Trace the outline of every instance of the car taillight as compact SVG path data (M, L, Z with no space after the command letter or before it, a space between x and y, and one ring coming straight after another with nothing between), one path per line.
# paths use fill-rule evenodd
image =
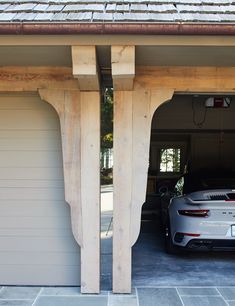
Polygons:
M194 217L208 217L209 210L178 210L178 212L180 215Z

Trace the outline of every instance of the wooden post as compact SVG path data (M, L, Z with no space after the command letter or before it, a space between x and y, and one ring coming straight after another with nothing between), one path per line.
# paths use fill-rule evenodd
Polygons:
M100 198L99 193L100 189L99 170L99 158L100 146L99 142L100 136L100 97L98 92L88 92L40 89L39 92L41 98L51 104L56 110L60 119L62 142L64 176L65 188L65 199L71 207L71 213L72 229L74 237L81 247L81 291L84 293L99 293L100 287Z
M133 46L112 46L111 51L112 71L113 85L116 91L117 90L131 90L133 89L133 85L135 73L135 47Z
M140 228L141 208L145 200L147 181L151 125L153 115L156 109L164 102L171 99L174 91L170 89L154 90L137 89L132 91L116 91L114 95L114 194L114 212L113 217L114 221L113 234L113 291L116 293L131 293L131 249L138 237Z
M81 92L81 173L81 195L83 231L83 245L81 249L81 293L99 293L100 289L100 96L98 92Z
M129 293L131 290L131 259L130 236L130 224L132 192L131 188L132 182L132 131L132 92L115 92L114 99L114 156L113 179L114 189L113 228L113 291L116 293Z

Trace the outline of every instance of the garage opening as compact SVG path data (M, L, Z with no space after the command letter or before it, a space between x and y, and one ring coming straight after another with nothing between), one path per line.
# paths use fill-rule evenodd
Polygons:
M80 250L72 235L70 219L70 209L64 198L64 187L60 127L58 117L54 109L48 104L42 101L35 95L8 94L0 96L0 220L0 285L80 285Z
M235 100L233 96L222 96L210 94L206 95L175 95L170 102L164 104L156 110L152 122L147 191L146 198L142 211L141 232L138 240L133 249L133 285L142 286L234 286L234 277L231 271L235 271L235 251L226 245L233 246L235 239L233 235L233 217L235 225L235 208L233 191L235 165L234 161L235 147ZM183 233L179 231L174 237L175 241L182 241L188 234L187 241L195 239L203 240L199 249L192 244L191 251L180 249L175 254L166 252L166 240L168 225L170 200L187 192L199 192L201 187L204 191L196 194L202 198L190 198L192 202L198 201L199 204L194 206L194 214L201 213L197 220L198 224L196 228L188 224L188 230ZM201 178L197 177L196 181L191 180L187 189L184 174L203 173L207 176L200 188L196 186ZM216 251L203 251L213 247L211 239L200 239L200 229L203 225L206 235L212 233L219 244L215 245ZM201 202L208 203L206 199L213 201L215 210L217 214L213 220L205 218L213 212L202 208ZM181 222L174 215L170 223ZM206 189L215 189L211 195L205 193ZM176 209L176 215L181 211L187 213L187 209ZM191 215L184 218L195 221L196 217ZM220 185L222 189L227 189L226 193L217 190ZM229 237L229 244L222 242ZM206 214L203 220L202 213ZM223 246L223 252L219 248Z

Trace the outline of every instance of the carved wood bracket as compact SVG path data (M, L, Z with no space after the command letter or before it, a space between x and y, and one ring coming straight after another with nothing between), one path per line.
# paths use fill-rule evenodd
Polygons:
M141 211L141 207L145 201L147 181L148 164L152 117L156 109L163 103L171 99L175 90L167 89L152 90L138 89L131 91L116 91L114 96L115 100L114 117L114 157L115 161L114 168L114 218L113 241L113 290L117 293L129 293L131 290L131 248L136 241L140 231Z
M80 153L80 137L81 139L80 130L80 91L51 90L47 89L40 89L39 92L41 99L51 104L58 113L60 121L62 142L63 162L65 192L65 200L70 205L71 211L71 218L73 235L81 247L83 244L82 227L81 194L81 189L80 172L81 166Z
M149 155L151 131L152 118L157 108L167 101L171 100L175 90L169 89L164 90L138 90L133 93L133 120L132 127L133 131L132 152L133 167L132 178L132 194L131 217L131 230L130 245L133 246L139 235L140 230L141 210L142 206L145 201L148 171Z
M100 186L99 162L100 144L100 96L98 91L94 92L89 91L85 92L79 91L40 89L39 92L41 99L53 105L59 116L61 129L63 160L65 195L66 202L70 205L71 211L72 232L76 240L81 247L81 291L84 293L99 293L100 287Z

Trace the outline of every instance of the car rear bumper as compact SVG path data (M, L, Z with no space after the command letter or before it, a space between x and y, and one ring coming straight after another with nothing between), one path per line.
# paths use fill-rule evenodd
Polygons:
M207 250L205 251L212 250L218 250L224 251L228 250L229 251L234 250L235 252L235 239L192 239L187 243L188 244L184 247L191 250L202 250L200 251Z

